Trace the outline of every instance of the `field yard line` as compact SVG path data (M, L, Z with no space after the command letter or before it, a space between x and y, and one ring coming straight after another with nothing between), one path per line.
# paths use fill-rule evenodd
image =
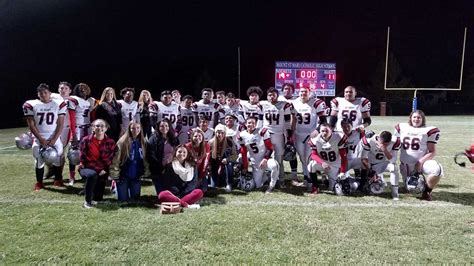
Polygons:
M414 207L418 208L431 207L467 207L467 206L460 204L445 202L426 202L412 203L399 201L385 202L363 203L352 203L348 202L340 203L331 203L309 202L289 202L277 201L259 202L237 201L232 201L227 204L233 205L237 205L241 206L246 205L269 206L299 206L304 207L327 208L340 208L363 207L368 208L391 207Z
M417 203L403 202L400 201L396 202L360 203L352 203L348 202L336 203L306 202L294 202L272 201L259 202L247 201L238 201L229 201L224 205L239 206L286 206L303 207L326 208L353 208L351 207L368 208L395 207L396 208L402 207L425 208L452 208L454 207L467 208L471 207L460 204L445 202L421 202ZM37 199L22 199L0 198L0 204L26 205L35 204L73 204L80 205L82 201ZM118 202L103 201L105 202L98 203L103 206L117 206ZM141 203L149 204L149 202L143 202ZM212 201L208 202L213 205Z
M0 148L0 150L11 149L12 148L16 148L16 145L11 146L5 147Z

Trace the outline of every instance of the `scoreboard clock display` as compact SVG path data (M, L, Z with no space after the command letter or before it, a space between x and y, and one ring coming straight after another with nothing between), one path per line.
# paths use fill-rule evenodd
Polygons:
M298 95L299 88L304 87L308 88L317 96L335 96L336 86L336 63L293 62L278 61L280 62L276 62L275 73L275 87L281 94L283 84L290 83L295 86L295 95Z

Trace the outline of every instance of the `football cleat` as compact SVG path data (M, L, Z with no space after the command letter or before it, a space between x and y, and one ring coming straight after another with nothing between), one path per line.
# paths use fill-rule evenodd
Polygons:
M34 191L39 191L44 188L44 187L43 183L37 182L34 187Z
M21 134L17 137L15 137L15 143L18 149L25 150L29 149L32 147L33 143L33 139L34 139L31 133L29 132Z

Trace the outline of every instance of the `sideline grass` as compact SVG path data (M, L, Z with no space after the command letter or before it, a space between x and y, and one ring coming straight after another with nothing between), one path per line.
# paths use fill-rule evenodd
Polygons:
M34 174L31 151L20 151L11 147L15 136L24 129L0 130L0 264L37 263L131 263L135 264L240 263L258 264L267 263L359 263L364 264L401 263L406 264L447 263L474 264L474 174L468 169L455 165L451 156L465 148L473 138L474 117L428 117L428 124L438 126L442 133L438 149L438 161L443 164L446 174L433 194L434 202L422 202L411 195L401 195L400 202L392 202L388 192L381 197L338 197L324 193L312 198L296 188L267 195L259 192L243 193L237 190L230 194L222 193L212 198L204 198L200 210L187 210L179 215L159 216L157 207L153 204L154 192L150 182L145 182L143 192L145 204L122 207L109 195L106 202L91 210L81 208L83 197L76 195L82 184L66 189L54 189L48 181L46 190L37 193L33 192ZM406 121L406 117L374 117L373 130L392 130L395 123Z

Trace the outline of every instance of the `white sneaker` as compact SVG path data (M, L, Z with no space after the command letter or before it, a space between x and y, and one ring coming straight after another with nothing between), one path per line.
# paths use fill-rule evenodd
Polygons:
M74 179L70 179L70 182L69 180L68 186L73 186L75 182Z
M267 191L266 189L265 194L269 194L272 193L274 187L272 186L268 186Z
M92 204L87 202L88 201L84 201L83 206L84 208L89 209L93 208L93 205Z
M392 195L392 199L395 201L398 201L399 199L398 187L394 188L392 188L391 195Z
M188 209L200 209L200 205L198 204L190 204L189 206L188 204Z
M231 185L227 185L225 188L225 192L227 192L228 193L232 191L232 186Z

